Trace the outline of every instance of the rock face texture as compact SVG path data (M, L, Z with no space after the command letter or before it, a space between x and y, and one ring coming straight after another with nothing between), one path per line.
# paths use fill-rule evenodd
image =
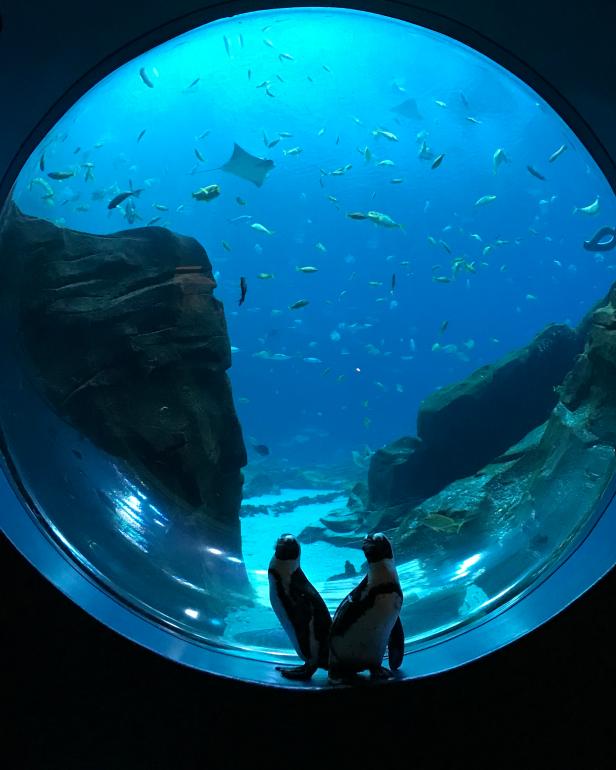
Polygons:
M438 390L421 403L417 421L417 437L404 437L375 452L369 467L369 509L395 506L403 502L416 504L438 492L453 481L473 474L511 446L548 418L558 399L555 387L561 384L583 345L575 331L565 325L549 325L526 347L513 352L494 364L481 367L464 380Z
M222 304L212 294L216 286L207 254L194 238L182 237L162 228L148 227L102 236L60 228L42 220L22 215L14 205L5 217L0 237L0 245L6 276L4 303L12 303L21 356L48 402L96 445L127 462L147 484L154 484L198 520L205 521L211 544L240 553L239 512L246 452L226 370L231 364L230 346Z

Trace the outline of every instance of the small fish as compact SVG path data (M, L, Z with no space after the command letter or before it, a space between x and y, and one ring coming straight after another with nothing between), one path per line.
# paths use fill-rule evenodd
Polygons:
M448 254L452 254L452 251L449 245L443 240L439 240L439 243Z
M296 271L309 274L310 273L314 273L318 271L318 268L314 266L296 266Z
M271 40L267 39L264 39L263 41L265 45L271 48L274 48L274 45Z
M441 154L436 157L431 165L431 168L434 169L438 168L441 164L445 156L444 154Z
M451 279L446 276L433 276L433 281L440 283L451 283Z
M304 299L300 299L289 306L289 310L294 310L302 308L308 305L309 304L309 300Z
M318 358L314 357L306 357L302 359L304 362L313 364L322 363L322 360Z
M54 180L65 180L74 176L76 172L72 171L52 171L47 173L48 177Z
M367 214L367 218L371 220L375 224L383 227L390 228L398 228L403 229L403 225L395 222L391 217L386 214L376 211L369 211Z
M440 325L439 330L441 334L445 332L448 327L449 322L448 320L444 320Z
M543 181L545 181L546 178L538 171L531 165L527 165L527 169L530 174L539 179Z
M143 67L141 68L140 69L139 74L143 82L146 86L150 88L154 88L154 84L150 78L149 77L144 67Z
M192 197L199 201L206 201L208 202L219 196L221 191L219 184L213 184L205 187L200 188L196 191L192 193Z
M435 100L435 104L442 108L446 108L447 106L446 102L445 102L441 100Z
M279 53L278 57L280 61L285 60L294 61L294 57L290 54L286 53Z
M132 196L138 196L142 190L131 190L129 191L120 193L113 198L108 204L107 209L111 210L115 208L120 204Z
M552 153L548 159L548 162L553 162L563 154L567 149L567 145L563 143L556 151Z
M208 129L201 133L197 138L197 139L201 140L205 138L209 135L211 130Z
M230 42L227 36L223 36L224 45L226 53L229 58L231 57L231 53Z
M39 160L39 167L42 172L46 171L45 170L45 155L43 151Z
M222 240L221 243L224 249L229 252L231 251L231 247L229 243L225 240Z
M294 147L287 150L283 150L283 155L287 156L298 155L302 153L303 149L300 147Z
M396 285L396 275L394 272L391 277L391 284L390 293L394 294L393 293Z
M186 89L187 90L194 88L198 83L200 81L200 77L195 78Z
M478 207L483 206L487 204L496 200L496 195L486 195L481 197L475 202L474 206Z
M262 456L266 456L270 454L270 450L269 449L266 445L262 444L252 444L253 448L258 454Z
M364 220L369 218L368 214L360 212L351 212L346 214L347 217L352 219L355 220Z
M146 132L146 129L143 129L139 134L136 141L137 141L137 144L142 139Z
M158 203L154 203L153 206L156 209L160 211L168 211L169 209L166 205Z
M391 141L399 142L398 136L392 132L381 128L377 128L371 132L374 137L382 136L386 138Z
M531 294L526 294L526 296L525 298L530 301L537 300L537 298L535 295Z
M324 244L320 242L318 242L315 244L315 248L324 253L327 251L327 250Z
M375 287L378 287L383 285L383 283L382 281L372 280L370 281L368 281L368 285Z
M362 423L362 424L365 429L369 428L369 427L371 423L371 419L367 416L363 418Z
M272 235L276 232L274 231L269 229L263 225L259 223L253 223L249 226L253 229L259 232L261 232L268 235Z
M588 215L594 215L598 213L600 208L599 197L598 194L594 202L584 207L575 207L573 211L574 214L579 212Z
M239 196L236 197L236 203L237 201L238 205L244 206L246 205L246 201L242 198Z
M390 181L391 184L399 184L403 183L404 179L402 178L392 178Z
M503 163L509 162L509 160L502 148L498 148L495 152L493 156L493 174L496 174L499 166Z
M468 121L474 124L481 125L482 123L483 122L471 116L467 116L466 119Z
M244 303L246 297L247 289L247 282L245 277L241 275L240 280L240 298L238 302L240 306Z
M194 151L195 155L200 162L205 162L205 159L201 152L196 148L194 148Z
M272 279L276 276L274 274L270 273L260 272L262 273L257 274L257 278L261 280L267 280Z

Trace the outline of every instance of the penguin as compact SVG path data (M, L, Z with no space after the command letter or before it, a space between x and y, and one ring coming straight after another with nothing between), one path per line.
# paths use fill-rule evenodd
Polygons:
M364 538L362 548L368 563L368 573L342 602L335 613L330 634L329 678L334 681L347 679L366 669L370 671L371 678L390 678L401 665L404 652L404 634L399 615L403 600L403 596L394 562L391 541L382 533L375 533ZM390 671L381 665L386 647L388 648Z
M309 680L319 667L327 670L328 662L328 637L332 622L330 613L324 601L318 592L308 580L300 567L300 544L292 534L282 534L275 543L275 552L270 562L268 572L270 603L299 657L304 661L304 665L293 667L276 667L286 679Z

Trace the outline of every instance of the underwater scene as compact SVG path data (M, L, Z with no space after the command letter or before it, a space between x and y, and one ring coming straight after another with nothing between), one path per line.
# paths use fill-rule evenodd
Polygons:
M54 126L24 164L0 219L1 451L11 477L46 531L87 574L127 605L200 642L276 663L296 655L269 602L268 567L278 536L291 532L301 543L301 566L332 612L367 572L362 543L366 534L384 532L391 542L404 599L401 615L407 651L450 633L517 598L565 557L596 520L616 470L616 200L611 187L585 147L559 115L522 81L479 53L447 37L407 23L362 12L310 8L251 13L212 23L178 37L120 67L85 94Z

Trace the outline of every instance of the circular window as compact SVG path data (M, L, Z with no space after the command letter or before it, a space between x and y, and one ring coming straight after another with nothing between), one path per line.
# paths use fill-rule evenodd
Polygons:
M88 584L158 630L203 650L227 652L237 661L279 663L296 655L269 603L268 566L277 536L291 531L302 544L302 568L333 611L367 571L361 544L366 533L385 532L392 542L404 598L401 615L407 652L429 648L512 605L557 568L590 532L605 508L616 463L616 289L616 199L586 147L546 102L513 74L457 41L408 23L352 10L295 9L245 14L197 28L123 65L85 94L53 127L26 161L2 212L0 243L2 453L9 478L44 536ZM144 642L139 630L118 629Z

